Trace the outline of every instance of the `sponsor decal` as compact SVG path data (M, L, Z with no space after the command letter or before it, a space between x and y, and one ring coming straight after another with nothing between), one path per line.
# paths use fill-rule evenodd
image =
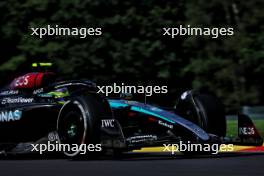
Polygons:
M133 143L139 143L148 141L148 142L152 141L156 141L157 140L157 136L155 135L150 134L150 135L137 136L133 136L126 139L128 142Z
M24 76L22 76L16 79L15 82L15 87L27 86L28 85L30 76L28 75Z
M108 128L109 127L113 128L114 126L115 119L104 119L100 121L102 122L101 127L106 128L104 127Z
M42 88L38 89L37 89L33 91L33 94L37 94L45 92L44 91L44 89Z
M46 93L41 93L37 95L38 97L47 98L52 98L53 96L53 95Z
M242 135L250 136L255 135L255 131L254 127L240 127L239 130L239 134Z
M19 91L17 90L5 90L7 91L0 92L0 95L15 95L19 93Z
M55 141L56 141L60 138L59 137L57 132L50 132L48 135L48 140L52 142Z
M32 103L34 99L32 98L25 98L20 97L16 98L6 98L2 99L1 105L2 103L2 105L9 104L24 103Z
M163 126L167 127L171 129L173 129L173 125L171 124L169 124L160 120L159 119L158 124L159 124Z
M22 111L18 110L14 110L16 111L0 111L0 122L7 122L20 120L22 116Z

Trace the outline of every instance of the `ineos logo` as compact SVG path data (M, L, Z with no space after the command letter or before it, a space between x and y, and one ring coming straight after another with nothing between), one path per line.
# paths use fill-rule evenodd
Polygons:
M16 87L23 86L24 86L28 85L29 81L29 77L30 77L28 74L27 76L23 76L16 79L18 80L15 81L15 85Z
M252 136L250 135L255 135L255 129L252 127L240 127L239 130L240 134L245 135Z

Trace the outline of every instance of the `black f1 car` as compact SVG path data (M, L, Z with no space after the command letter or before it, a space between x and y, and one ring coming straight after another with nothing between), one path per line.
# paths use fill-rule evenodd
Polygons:
M179 141L190 141L196 143L226 143L252 145L262 145L263 141L251 120L246 115L239 115L239 136L231 139L225 137L226 133L226 121L223 106L218 99L211 95L203 94L193 91L184 92L179 99L176 107L164 110L163 108L125 99L110 99L98 94L95 84L90 81L81 81L77 80L56 82L54 74L47 72L38 72L27 74L17 78L13 82L0 92L0 149L1 153L23 153L32 151L32 144L45 143L50 140L54 143L59 141L60 144L100 144L103 150L109 149L119 152L132 150L148 146L159 146L163 144L179 143ZM67 156L77 156L79 152L63 151Z

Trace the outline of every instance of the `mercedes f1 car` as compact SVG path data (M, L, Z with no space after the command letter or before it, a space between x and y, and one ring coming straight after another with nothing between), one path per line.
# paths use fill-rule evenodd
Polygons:
M163 144L179 143L179 141L190 141L196 143L225 143L253 145L262 145L263 141L251 120L245 115L239 115L238 123L239 136L231 139L226 137L226 121L223 106L218 99L213 96L193 91L187 91L182 94L174 108L167 109L135 101L124 99L109 99L97 93L96 85L92 82L86 80L56 81L54 74L47 72L35 72L26 74L15 79L0 92L0 149L1 153L23 153L32 151L32 144L43 143L59 141L60 144L100 144L104 150L111 150L119 152L129 151L143 147L152 146L159 146ZM68 156L77 156L79 152L63 151Z

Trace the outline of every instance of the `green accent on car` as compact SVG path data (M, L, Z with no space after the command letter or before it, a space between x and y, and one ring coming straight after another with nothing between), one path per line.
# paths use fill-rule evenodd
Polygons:
M54 91L53 92L49 92L48 94L53 96L55 98L62 98L70 95L68 91L64 92Z
M39 67L37 66L44 67L50 67L54 64L50 63L32 63L32 67Z

